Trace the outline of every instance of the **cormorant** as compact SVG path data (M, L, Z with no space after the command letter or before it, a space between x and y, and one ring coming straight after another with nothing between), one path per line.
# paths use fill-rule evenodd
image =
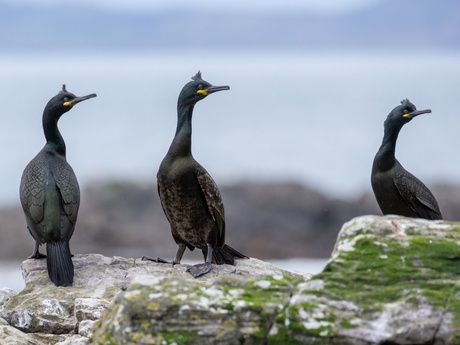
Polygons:
M429 189L418 179L403 168L403 167L395 157L395 148L398 135L403 125L409 122L416 116L426 113L431 113L431 109L421 110L416 110L415 105L411 103L407 98L401 102L401 104L392 110L388 116L384 124L384 135L382 143L374 159L371 176L371 183L377 201L383 214L391 214L400 215L408 217L421 218L433 220L438 219L442 219L441 211L435 198Z
M166 155L161 163L157 176L157 183L159 195L164 212L170 224L172 235L177 244L178 248L173 264L179 264L186 248L192 250L196 247L202 250L205 262L188 268L188 270L195 278L211 271L211 263L218 264L234 264L234 258L248 258L225 243L225 229L224 208L219 190L216 184L209 174L194 158L191 151L192 115L195 104L212 93L224 90L229 90L229 86L214 86L202 79L200 71L183 88L179 96L177 105L178 119L175 136ZM163 259L144 256L144 259L166 263Z
M42 121L46 143L42 150L31 160L24 170L20 186L20 198L29 231L35 241L34 253L28 258L38 259L47 257L47 269L49 277L56 286L67 286L73 284L74 270L69 245L69 241L73 234L77 218L80 200L79 186L75 175L71 167L66 160L66 148L65 143L59 131L57 124L60 117L78 103L97 96L94 93L80 98L67 91L64 84L62 89L55 97L51 98L44 109ZM46 243L46 255L39 253L39 245Z

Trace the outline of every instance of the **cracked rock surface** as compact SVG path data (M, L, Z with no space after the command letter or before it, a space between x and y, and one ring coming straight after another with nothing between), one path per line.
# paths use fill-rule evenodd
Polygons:
M382 344L460 344L460 224L398 217L363 216L352 220L344 225L338 237L331 259L323 272L309 279L284 272L261 272L262 276L240 275L220 276L206 280L193 280L167 276L136 277L126 291L118 296L114 304L98 322L91 344L322 344L359 345ZM236 271L243 270L238 264Z
M199 287L199 292L214 285L221 278L235 279L235 284L241 280L268 275L279 277L289 273L272 265L256 259L240 260L236 266L226 265L218 266L214 265L210 273L196 280L186 271L187 265L160 264L139 259L130 259L119 257L106 257L98 254L78 255L73 256L75 271L74 285L70 287L56 287L48 278L45 260L25 260L22 264L23 275L26 283L24 290L19 293L7 288L0 289L0 344L49 344L72 345L88 344L93 334L95 324L113 303L116 297L125 298L129 301L135 301L137 287L142 285L153 288L159 299L158 291L170 287L179 286L185 283ZM211 294L218 293L217 288L211 289L204 296L199 298L199 303L211 303L220 296ZM150 300L149 308L154 308L156 302L155 294L146 291L145 301ZM188 299L186 287L181 295L175 296L173 300ZM230 297L236 298L241 291L235 289L228 293ZM297 279L307 280L310 275L291 275ZM279 306L268 307L267 315ZM279 303L287 303L287 296ZM248 318L248 329L253 322ZM213 332L213 327L207 327L208 332ZM261 279L260 285L269 284ZM157 284L164 284L163 288Z
M48 280L45 260L27 260L22 263L26 288L18 294L9 289L0 289L0 344L59 344L63 345L112 344L336 344L344 345L399 344L460 344L460 224L441 221L430 221L391 216L386 217L364 216L352 220L343 226L330 260L323 272L313 277L287 272L257 259L239 260L235 266L226 265L216 266L206 275L194 280L186 271L187 265L171 265L118 257L110 258L95 254L74 256L75 280L73 287L56 287Z

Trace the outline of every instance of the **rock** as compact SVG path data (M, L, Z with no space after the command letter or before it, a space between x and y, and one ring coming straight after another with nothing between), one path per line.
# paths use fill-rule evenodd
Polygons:
M111 258L96 254L88 255L75 255L73 259L75 270L74 284L70 287L56 287L48 278L45 260L27 260L23 262L22 267L26 286L19 294L9 289L0 289L0 318L6 325L0 334L0 344L7 343L5 339L15 336L19 332L24 340L21 344L86 344L93 333L93 325L113 301L118 294L137 281L160 279L180 280L194 282L190 274L186 273L187 265L160 264L138 259L128 259L120 257ZM219 277L233 276L239 278L260 276L264 274L283 275L287 272L265 262L255 259L239 260L236 266L226 265L214 266L211 272L200 279L201 284L212 285Z
M162 264L118 257L110 258L95 254L74 256L75 280L73 287L56 287L48 280L45 260L25 260L22 267L27 287L19 293L0 291L0 339L0 343L81 345L88 344L315 344L365 345L378 344L460 344L460 224L441 221L430 221L392 216L385 217L365 216L354 219L343 226L329 262L323 272L315 276L293 274L256 259L239 260L236 265L214 266L210 273L195 280L186 271L187 265Z
M78 334L82 336L82 337L91 338L93 334L93 327L96 321L88 320L82 320L79 324L78 330Z
M324 271L310 280L285 274L270 274L260 277L236 276L220 277L213 282L166 276L137 276L126 291L118 296L114 303L98 322L90 344L286 344L429 344L460 344L460 293L459 289L460 265L460 224L390 216L386 217L367 216L355 219L344 225L339 235L332 257Z
M56 345L85 345L88 343L88 339L83 337L73 336L68 336L64 341L60 341L55 344Z
M11 326L0 325L0 343L3 344L27 345L44 345L46 344L35 339L31 336L22 332L15 328Z
M258 278L247 276L230 276L217 278L212 284L198 280L194 281L167 277L139 277L133 281L128 290L117 298L114 306L104 317L94 335L92 344L100 344L105 341L115 344L158 344L174 342L178 344L231 344L252 339L258 342L264 340L274 321L275 316L280 314L288 304L295 285L300 279L288 275L274 274Z
M18 294L17 293L17 292L9 288L7 288L3 287L5 288L0 288L0 311L2 311L4 307L4 304L12 297ZM0 318L0 323L2 323L1 319Z
M325 269L310 282L301 285L292 298L298 312L289 314L289 323L300 325L299 330L293 328L291 334L296 340L307 341L313 338L343 339L343 344L458 344L460 337L460 305L459 301L460 253L460 224L390 216L386 217L359 217L346 224L340 233L331 259Z
M339 344L460 344L460 293L459 288L460 266L460 224L390 216L386 217L367 217L357 218L344 225L339 235L332 257L324 271L310 281L299 284L288 308L277 319L276 327L298 343Z

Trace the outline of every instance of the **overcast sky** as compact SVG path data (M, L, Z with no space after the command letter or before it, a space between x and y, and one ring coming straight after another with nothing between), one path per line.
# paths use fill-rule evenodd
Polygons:
M286 11L307 10L313 12L334 14L342 12L351 11L380 2L388 0L281 0L264 0L264 2L243 0L232 0L204 1L198 2L186 0L135 0L131 1L121 0L79 0L78 4L86 4L90 6L115 10L127 10L140 11L179 8L187 8L192 7L205 10L242 10L261 11ZM21 3L48 6L63 6L62 0L0 0L16 4Z

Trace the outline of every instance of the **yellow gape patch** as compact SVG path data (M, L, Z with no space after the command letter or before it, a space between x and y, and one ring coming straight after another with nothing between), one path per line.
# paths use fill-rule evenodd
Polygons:
M68 101L66 102L65 103L64 101L63 106L72 106L72 102Z
M207 96L208 94L206 90L199 90L198 89L197 94L202 94L203 96Z

